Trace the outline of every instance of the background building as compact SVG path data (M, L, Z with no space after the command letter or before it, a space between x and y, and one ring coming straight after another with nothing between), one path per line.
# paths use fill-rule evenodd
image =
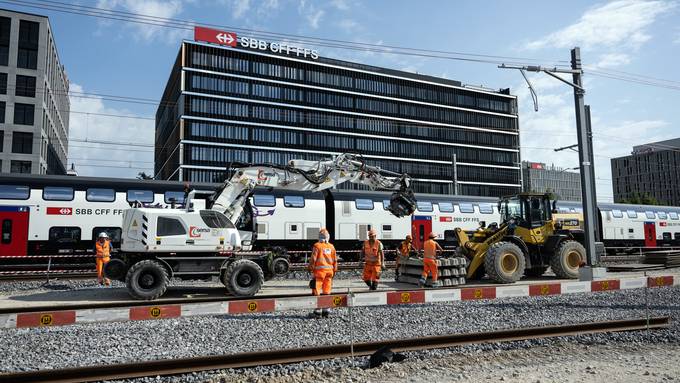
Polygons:
M372 164L388 170L409 173L414 179L414 188L417 192L493 196L517 193L521 189L517 111L517 100L508 90L496 91L466 87L455 81L320 57L315 59L297 54L250 48L221 46L193 41L183 41L156 115L155 178L210 182L222 181L229 161L284 163L293 158L316 160L344 152L360 153Z
M70 103L68 96L69 82L59 58L48 18L43 16L4 10L0 10L0 172L46 174L65 174L67 152Z
M572 171L573 169L557 167L553 165L547 166L543 163L530 162L524 161L522 163L524 188L523 186L523 191L528 192L553 192L558 200L575 201L581 201L581 192L580 173Z
M615 202L628 202L643 197L651 197L661 204L667 205L680 206L680 138L670 140L635 146L631 155L612 159L611 164Z

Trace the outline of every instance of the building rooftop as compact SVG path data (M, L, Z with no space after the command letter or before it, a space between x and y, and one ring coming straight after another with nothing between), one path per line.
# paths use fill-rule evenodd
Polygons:
M634 146L632 153L633 155L668 150L676 150L680 149L680 138L676 138L674 139L666 140L657 142L640 145Z

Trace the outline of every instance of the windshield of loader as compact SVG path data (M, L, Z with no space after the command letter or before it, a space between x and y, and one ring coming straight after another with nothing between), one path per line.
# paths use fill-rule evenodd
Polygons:
M519 217L519 218L523 217L523 205L520 199L516 197L512 197L514 198L509 198L501 201L501 215L503 222L507 222L511 218L515 217Z

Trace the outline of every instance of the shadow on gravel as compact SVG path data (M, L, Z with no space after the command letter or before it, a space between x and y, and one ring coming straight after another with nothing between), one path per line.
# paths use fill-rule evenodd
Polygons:
M645 309L644 303L634 305L612 304L579 304L567 302L554 303L552 302L541 302L540 306L544 308L552 307L556 307L580 309L608 309L631 310L636 310ZM526 310L528 304L524 303L509 303L493 302L493 307L520 308ZM647 307L651 310L668 311L680 311L680 307L675 305L651 305Z
M9 301L38 302L110 302L131 301L138 302L128 295L126 288L111 288L95 287L83 289L64 291L51 291L32 294L25 294L10 296L5 300ZM178 286L174 287L169 287L167 292L164 296L152 302L163 302L164 300L195 297L228 297L226 289L218 287L195 287Z

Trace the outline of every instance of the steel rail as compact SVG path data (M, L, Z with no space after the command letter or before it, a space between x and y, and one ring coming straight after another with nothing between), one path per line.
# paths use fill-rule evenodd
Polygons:
M410 351L452 347L471 344L503 342L585 334L667 328L671 322L669 317L648 318L621 320L499 330L488 332L456 334L361 343L302 348L298 349L284 349L177 359L79 367L62 369L52 369L24 372L13 372L0 374L0 382L27 383L39 382L46 383L64 383L119 379L126 379L153 376L182 374L210 370L251 367L265 365L283 364L326 359L369 355L386 345L394 351Z

